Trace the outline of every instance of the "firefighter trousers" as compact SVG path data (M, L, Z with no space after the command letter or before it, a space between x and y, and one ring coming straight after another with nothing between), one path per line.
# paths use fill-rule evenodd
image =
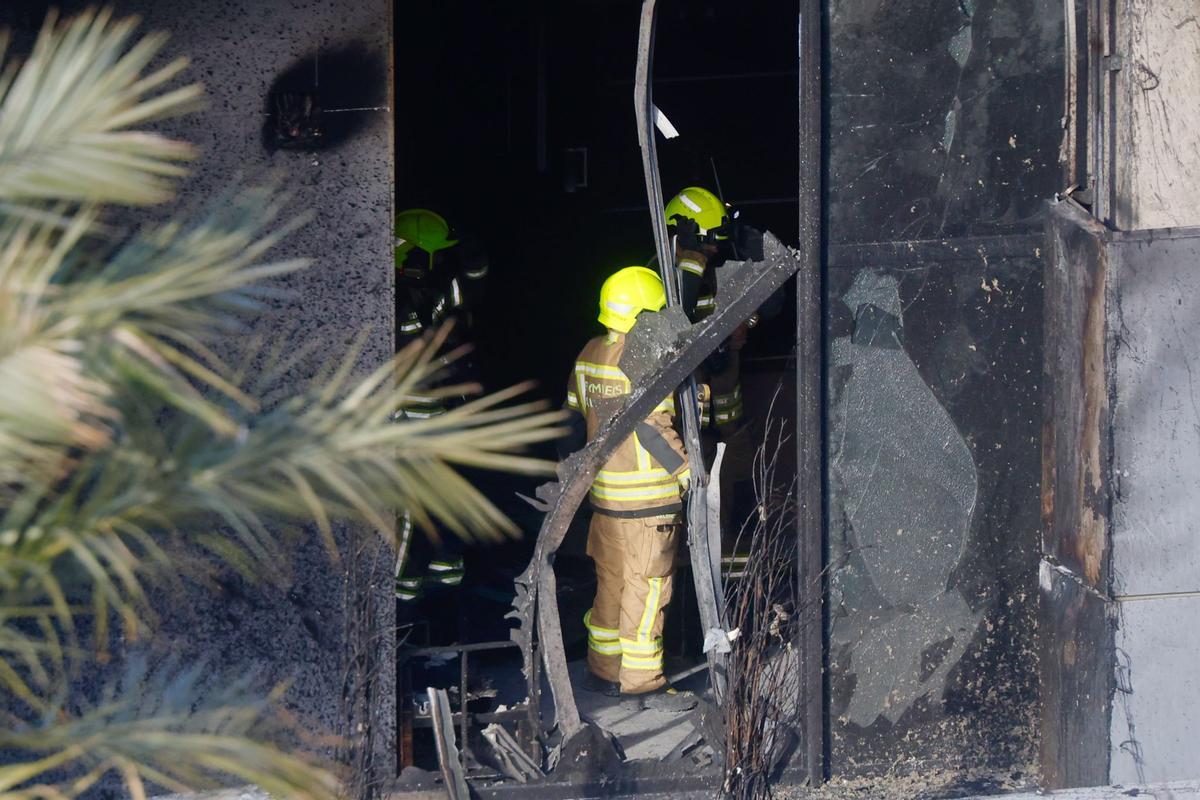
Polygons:
M638 694L652 691L664 685L662 633L665 609L671 599L674 562L682 528L677 515L643 518L622 518L594 513L589 528L587 552L595 562L598 586L592 607L585 616L589 642L588 665L591 672L602 679L619 683L621 693Z

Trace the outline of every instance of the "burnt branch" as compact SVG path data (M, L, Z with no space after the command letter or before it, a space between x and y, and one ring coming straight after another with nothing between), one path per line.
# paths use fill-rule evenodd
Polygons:
M771 797L771 776L797 745L801 719L798 686L798 651L795 645L801 613L801 602L795 523L796 477L781 475L780 458L789 439L784 421L770 414L752 468L755 507L741 525L735 548L748 550L749 556L741 578L729 582L727 609L729 624L738 635L727 658L728 688L721 707L725 729L723 794L745 800Z

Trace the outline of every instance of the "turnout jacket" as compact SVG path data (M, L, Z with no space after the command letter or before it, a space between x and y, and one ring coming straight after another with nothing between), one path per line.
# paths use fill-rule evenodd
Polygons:
M673 425L676 409L674 396L668 396L654 410L617 449L597 474L590 491L590 503L597 512L615 517L640 518L673 514L683 509L681 498L690 477L686 453L681 440ZM566 408L579 414L586 425L586 438L590 442L604 419L596 408L596 400L619 397L631 393L631 383L617 365L626 343L624 334L610 332L588 342L577 359L567 387Z
M711 387L711 402L701 404L701 421L704 428L712 428L721 433L735 430L743 415L742 392L740 381L740 358L737 352L721 350L709 356L696 374L696 381ZM716 309L717 282L714 267L705 253L678 248L676 262L680 273L682 298L685 310L692 322L696 323L711 315Z

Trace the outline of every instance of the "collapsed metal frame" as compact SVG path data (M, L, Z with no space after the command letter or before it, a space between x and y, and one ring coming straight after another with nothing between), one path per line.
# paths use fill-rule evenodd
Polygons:
M658 330L656 368L614 409L590 443L558 466L558 480L537 489L539 508L546 513L529 566L516 580L516 597L510 617L519 623L511 635L521 650L529 694L528 717L534 731L558 730L564 748L588 727L579 713L568 673L557 600L553 559L599 468L658 402L686 382L700 363L793 274L797 274L796 408L798 572L802 596L801 621L797 644L800 653L801 765L809 784L821 784L827 767L823 565L825 560L824 387L824 291L822 261L822 10L819 0L801 0L798 21L799 94L799 248L793 252L768 233L764 236L764 261L728 264L734 276L720 287L716 312L691 327L674 308L679 333L673 338ZM656 0L643 0L635 99L651 219L661 266L668 267L674 262L667 240L654 142L651 82ZM721 613L710 569L693 569L705 630L720 626ZM541 715L539 672L535 663L534 627L554 703L553 720L546 726ZM710 651L710 677L720 681L719 664ZM691 503L688 521L705 522L694 509L703 504ZM639 325L634 332L654 340L656 334ZM693 561L711 562L694 554Z

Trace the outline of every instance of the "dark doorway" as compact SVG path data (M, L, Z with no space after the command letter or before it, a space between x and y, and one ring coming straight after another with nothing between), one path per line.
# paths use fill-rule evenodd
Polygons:
M476 319L476 360L489 390L532 379L535 394L557 407L563 403L567 375L582 344L601 330L595 319L599 286L613 270L652 259L654 248L632 104L640 1L511 4L453 1L398 4L396 12L396 208L429 207L480 240L489 255L487 298ZM666 2L660 8L655 59L654 100L681 134L659 144L663 191L670 196L689 184L718 189L749 223L793 244L797 236L797 132L796 2ZM472 609L466 634L477 640L508 638L504 617L514 577L527 564L541 517L515 497L516 490L531 495L534 483L479 475L495 502L523 526L522 540L468 552L465 589ZM755 330L742 359L747 415L764 414L777 386L784 387L776 406L793 408L795 319L791 302L781 313ZM584 652L582 614L590 600L591 563L583 554L586 520L582 512L556 563L568 654ZM699 645L684 619L669 620L668 649ZM681 596L676 617L696 612Z

